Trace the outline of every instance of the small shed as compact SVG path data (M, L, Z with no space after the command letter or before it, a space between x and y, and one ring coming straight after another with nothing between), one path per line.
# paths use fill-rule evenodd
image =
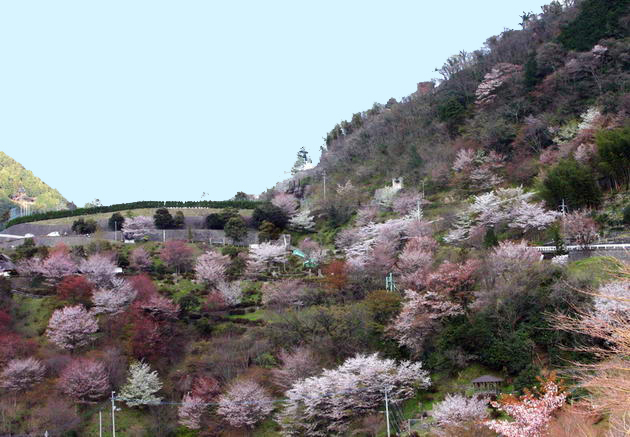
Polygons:
M504 379L490 375L484 375L475 379L471 382L474 389L479 392L490 392L497 393L501 384L504 380Z

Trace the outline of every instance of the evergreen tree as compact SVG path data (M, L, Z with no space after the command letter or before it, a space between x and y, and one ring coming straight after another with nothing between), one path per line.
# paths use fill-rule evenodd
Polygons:
M225 231L225 235L235 241L241 241L247 237L247 227L243 219L239 216L233 217L228 220L224 227Z
M174 220L168 209L164 208L160 208L156 210L156 211L153 217L155 226L158 229L172 229L174 226Z
M498 240L495 234L494 229L495 228L491 227L489 228L488 228L485 234L483 244L486 249L493 247L498 245Z
M114 212L108 221L108 226L110 230L121 230L124 223L125 219L119 212Z

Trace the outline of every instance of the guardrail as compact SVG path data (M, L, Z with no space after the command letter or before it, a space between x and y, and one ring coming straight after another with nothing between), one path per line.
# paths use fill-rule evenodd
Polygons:
M623 244L603 244L581 245L571 245L564 247L568 251L576 251L599 250L630 250L630 244L625 243ZM557 249L556 246L531 246L535 249L542 253L551 253L556 252Z

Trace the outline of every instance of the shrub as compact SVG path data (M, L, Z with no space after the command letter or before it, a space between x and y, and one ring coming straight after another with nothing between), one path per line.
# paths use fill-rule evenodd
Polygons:
M630 127L600 131L596 136L596 141L600 163L600 170L609 178L612 185L618 186L624 183L628 188L630 185Z
M124 223L125 219L119 212L115 212L117 213L112 214L108 221L108 226L110 230L121 230Z
M247 237L247 227L243 219L239 216L233 217L228 220L224 227L225 231L225 235L235 241L241 241Z
M285 212L280 208L270 203L266 203L259 206L253 211L252 220L257 229L264 221L270 222L275 226L281 229L284 229L288 223L289 218Z
M91 234L95 232L97 228L97 224L95 220L89 219L86 220L81 218L74 221L72 225L72 231L78 234Z
M554 209L564 201L571 209L578 209L590 207L596 207L600 204L602 195L601 191L590 169L584 166L573 159L566 159L557 164L548 174L543 181L540 193L550 209Z

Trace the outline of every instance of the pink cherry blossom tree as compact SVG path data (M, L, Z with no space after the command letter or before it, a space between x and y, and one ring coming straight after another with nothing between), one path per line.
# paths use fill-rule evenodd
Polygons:
M110 384L108 374L103 363L89 358L76 358L64 368L59 379L58 384L62 392L74 400L80 402L95 402L105 397L108 393L110 389Z
M94 284L99 287L109 286L116 275L117 264L113 261L113 257L111 254L97 253L90 256L85 260L82 260L79 266L79 271L85 275Z
M376 411L383 406L385 390L394 405L412 397L418 389L427 388L430 384L428 373L422 369L422 363L405 361L397 363L393 360L380 358L377 354L369 355L359 355L345 361L342 365L335 369L324 370L320 376L311 377L296 381L292 388L286 392L285 408L280 413L277 418L283 429L284 435L303 435L314 436L347 435L349 424L356 418Z
M508 241L500 242L491 253L488 259L488 263L492 273L500 276L512 272L521 270L531 266L541 261L543 256L535 249L527 245L525 241L518 243Z
M208 408L207 402L203 399L190 393L186 393L183 398L181 404L178 409L178 423L181 425L190 429L200 429L202 417L205 412Z
M630 320L630 293L630 281L619 280L607 283L599 287L594 297L594 304L593 313L596 318L611 324L615 324L620 319L626 319Z
M280 352L279 357L282 364L280 367L272 370L273 380L275 384L284 389L288 389L296 382L305 378L315 376L320 370L316 357L309 347L302 346L291 352L284 350Z
M263 305L270 307L299 307L304 306L309 294L311 291L303 281L292 279L287 280L273 281L265 282L261 288Z
M77 264L67 252L63 251L53 251L47 258L43 259L37 257L22 261L17 266L18 272L23 275L37 275L52 280L60 280L65 277L76 273L78 269Z
M296 197L290 194L284 193L279 193L274 196L271 203L276 206L283 210L287 215L287 216L292 217L296 213L299 203Z
M226 270L230 260L228 256L224 256L214 251L209 251L198 257L196 261L195 268L196 276L198 280L210 285L214 285L226 280Z
M15 393L23 392L29 389L43 380L45 372L45 368L40 361L32 357L23 359L17 358L10 360L0 374L0 386L4 389L10 392Z
M574 212L563 217L563 228L565 236L572 242L581 246L587 246L593 243L598 237L598 227L595 221L583 212Z
M54 344L63 349L72 350L85 346L90 342L92 337L98 330L98 321L81 305L69 306L54 311L49 321L46 333L48 337Z
M426 337L433 332L443 319L464 313L461 305L451 301L442 294L431 291L425 292L416 292L408 289L405 293L405 301L399 314L390 328L393 335L401 345L408 347L411 351L417 354L421 353Z
M219 399L217 413L221 416L231 425L238 428L246 427L251 428L270 414L274 407L272 399L266 390L254 381L250 380L237 380Z
M485 422L486 426L505 437L542 437L546 435L546 431L554 411L562 407L566 401L566 395L555 382L550 380L545 382L537 394L529 392L520 397L509 396L503 397L500 401L490 403L496 408L511 416L513 420L489 420Z
M150 256L144 248L140 247L135 249L131 252L130 263L131 267L137 270L146 271L150 269L151 265L151 260Z

